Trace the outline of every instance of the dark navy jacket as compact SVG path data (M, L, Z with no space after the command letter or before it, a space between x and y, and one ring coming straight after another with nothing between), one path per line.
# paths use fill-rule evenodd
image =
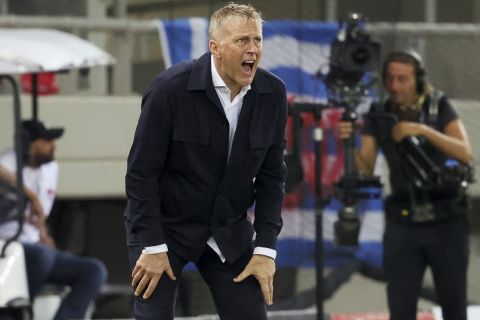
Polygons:
M198 59L176 65L162 73L153 81L143 96L141 113L128 159L126 186L128 201L125 217L129 245L151 246L166 243L171 251L191 261L196 261L204 251L208 238L212 235L230 264L245 252L252 244L253 227L245 212L255 203L255 215L254 228L257 233L254 245L275 249L277 237L282 227L281 211L286 173L283 154L286 143L285 130L287 115L286 89L282 81L267 71L259 68L249 90L244 99L229 160L228 157L229 125L212 82L210 54L208 53Z

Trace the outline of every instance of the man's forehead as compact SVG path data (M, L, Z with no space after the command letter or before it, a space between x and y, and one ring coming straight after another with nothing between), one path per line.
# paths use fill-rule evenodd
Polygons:
M415 72L415 68L412 64L404 62L397 61L393 61L389 63L387 68L387 72L390 73L393 71L409 73L410 72Z
M47 145L52 143L52 141L43 139L38 139L36 140L32 142L31 141L31 145L37 146L39 147Z
M224 24L224 31L229 34L238 33L242 33L246 31L241 29L243 28L241 27L249 28L253 26L255 26L257 30L257 31L260 35L262 33L262 29L261 22L258 21L254 19L250 19L246 17L240 16L231 16L229 17L228 17Z

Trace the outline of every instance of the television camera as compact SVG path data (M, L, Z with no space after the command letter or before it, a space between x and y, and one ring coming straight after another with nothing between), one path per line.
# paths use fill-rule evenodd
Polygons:
M327 87L330 101L340 106L347 107L352 110L360 103L360 99L368 94L368 89L374 84L374 80L367 83L365 77L366 73L378 70L380 55L380 44L371 40L369 35L365 30L363 17L357 13L350 14L347 22L342 22L337 36L331 43L331 49L329 65L329 71L323 79Z
M372 41L369 35L365 30L363 17L357 13L351 13L346 23L342 23L336 38L332 41L329 68L329 73L323 78L327 88L329 104L342 107L346 110L342 113L342 121L348 121L354 123L357 119L356 108L364 97L368 95L369 90L376 80L373 76L368 80L369 73L378 70L380 57L380 47L379 43ZM355 136L349 138L344 140L344 174L335 186L335 193L342 203L343 207L339 210L338 219L334 225L335 242L340 245L352 246L357 244L360 227L360 221L356 206L357 199L378 197L378 193L369 192L370 187L381 187L379 179L358 173L355 164Z

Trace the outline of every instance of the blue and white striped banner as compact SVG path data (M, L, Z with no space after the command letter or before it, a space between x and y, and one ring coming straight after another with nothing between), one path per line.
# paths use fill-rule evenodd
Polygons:
M279 76L286 84L289 96L294 96L296 102L326 102L326 89L318 74L328 72L330 44L338 31L338 25L333 23L294 21L266 21L263 28L263 56L260 65ZM383 209L381 200L369 200L360 203L362 214L362 227L360 235L360 244L358 248L344 248L336 246L333 241L333 224L337 217L337 212L341 204L337 201L333 201L323 210L324 242L326 257L325 265L339 265L346 256L353 256L374 266L380 267L382 259ZM293 207L285 207L283 211L284 225L278 244L278 266L314 265L315 226L313 205L314 201L310 183L306 183ZM186 19L163 20L158 23L164 61L167 68L179 62L197 58L208 50L208 20L204 18L190 18ZM336 156L339 151L335 146L335 137L329 136L327 131L325 141L330 141L326 151L329 163L337 162ZM313 164L305 162L309 153L313 153L312 143L305 143L302 147L303 166ZM309 134L311 128L304 127L305 135ZM306 181L311 172L305 168Z

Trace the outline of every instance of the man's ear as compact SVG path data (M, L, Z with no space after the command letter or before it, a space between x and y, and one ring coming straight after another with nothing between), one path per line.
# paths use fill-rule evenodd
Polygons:
M209 49L212 55L219 57L220 55L219 45L218 45L217 41L213 40L210 40L209 43Z

